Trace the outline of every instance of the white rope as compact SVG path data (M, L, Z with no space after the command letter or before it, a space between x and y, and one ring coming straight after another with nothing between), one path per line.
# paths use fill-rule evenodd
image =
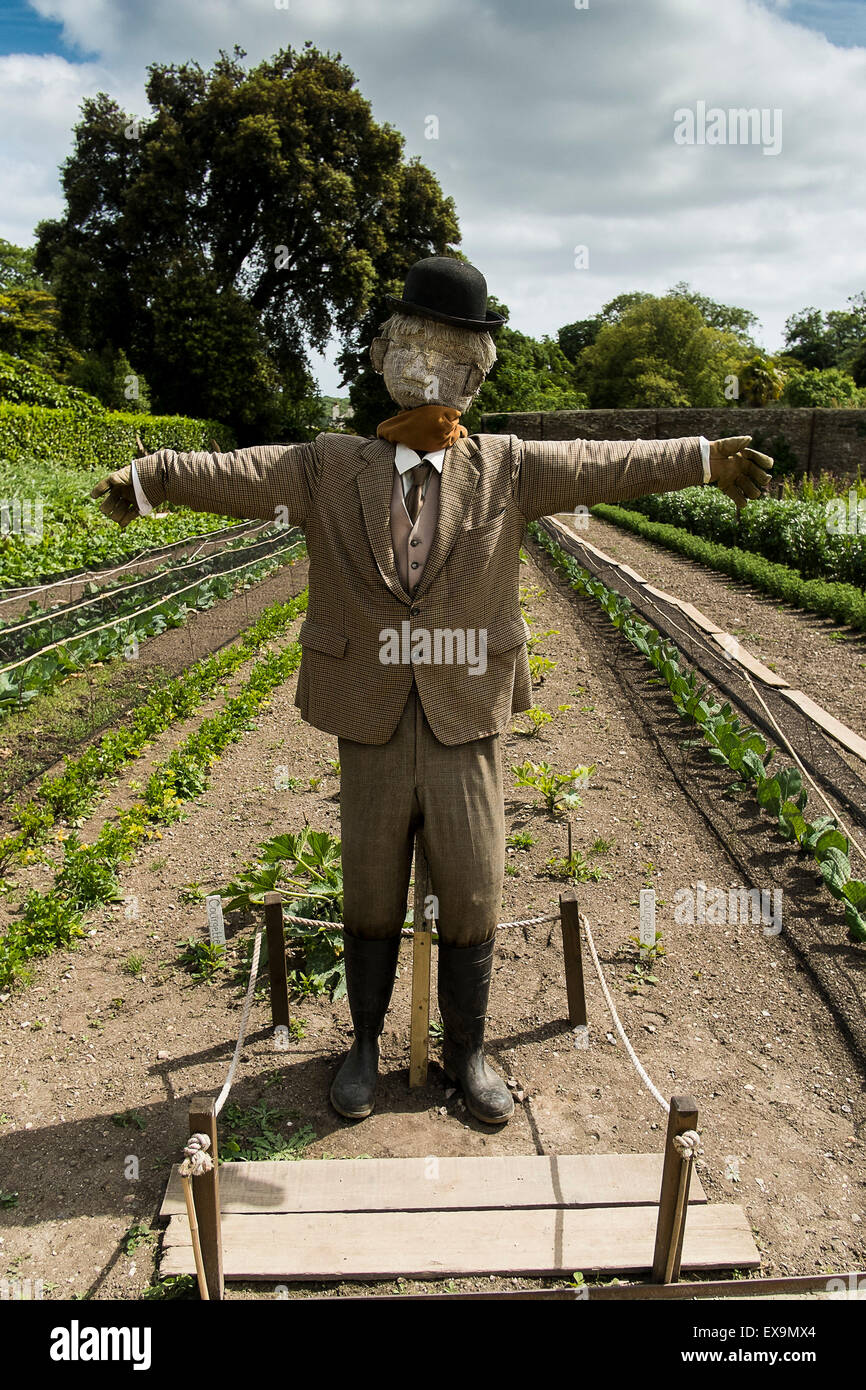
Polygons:
M255 939L249 980L236 1045L226 1080L215 1103L214 1114L219 1114L229 1094L237 1067L245 1038L246 1029L253 1000L258 970L261 941L264 924L263 920L258 926Z
M213 1157L207 1151L210 1147L211 1142L209 1136L203 1133L192 1134L184 1148L184 1159L179 1166L180 1175L185 1178L198 1176L213 1169Z
M579 920L584 929L592 960L595 967L606 1002L615 1026L630 1058L643 1082L665 1112L669 1114L670 1106L652 1082L636 1054L626 1034L608 989L598 957L589 924L583 915L579 913Z
M285 914L284 920L300 925L314 927L320 927L324 926L345 929L345 924L340 921L330 921L322 919L310 919L300 916ZM559 913L552 913L514 921L498 923L497 929L526 926L559 920ZM414 935L413 929L404 927L401 932L405 937Z
M694 1130L688 1130L679 1135L675 1135L673 1139L674 1146L683 1160L690 1161L701 1156L704 1152L698 1132Z

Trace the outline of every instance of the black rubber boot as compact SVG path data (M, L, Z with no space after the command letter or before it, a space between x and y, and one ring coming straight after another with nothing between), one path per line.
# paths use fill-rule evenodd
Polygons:
M513 1098L499 1075L487 1065L483 1052L484 1033L495 942L491 940L478 946L458 947L439 944L438 997L444 1032L443 1049L443 1066L448 1077L460 1083L467 1108L474 1117L488 1124L501 1124L509 1119L514 1109Z
M346 1118L359 1119L370 1115L374 1105L379 1059L378 1039L382 1031L394 984L401 939L401 934L383 939L362 939L344 932L344 942L347 994L356 1038L331 1087L330 1100L335 1110Z

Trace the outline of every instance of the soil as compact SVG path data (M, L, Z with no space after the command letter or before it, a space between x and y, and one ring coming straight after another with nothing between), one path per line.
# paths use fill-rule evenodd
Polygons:
M785 936L765 936L760 924L692 925L674 920L674 894L699 882L727 887L740 881L737 863L657 749L662 706L634 696L619 668L622 645L557 584L535 550L522 570L529 609L542 653L557 663L537 692L537 704L556 716L536 738L507 733L504 764L545 760L560 770L594 762L597 770L572 817L575 845L605 877L577 888L625 1029L661 1093L696 1096L705 1153L698 1170L710 1200L742 1203L756 1234L765 1274L800 1274L861 1268L866 1254L863 1166L866 1131L866 1068ZM221 1087L235 1041L242 988L227 970L214 984L196 984L176 962L179 940L206 937L203 903L184 900L185 885L219 890L273 834L310 824L339 835L338 781L327 761L337 756L336 740L303 724L293 704L294 680L277 690L252 727L214 766L210 787L123 873L124 902L92 912L80 949L40 962L33 985L5 1001L0 1016L0 1189L19 1197L1 1210L0 1277L43 1279L46 1297L137 1298L155 1277L159 1207L171 1165L182 1155L189 1098ZM472 1119L434 1060L426 1088L410 1092L407 1083L411 946L407 940L385 1032L378 1107L363 1123L345 1122L328 1107L327 1088L352 1035L347 1004L314 998L292 1003L305 1033L287 1053L274 1051L265 992L257 996L231 1101L245 1109L262 1100L281 1111L286 1136L308 1124L314 1133L306 1157L398 1156L659 1151L666 1119L617 1041L596 979L587 963L590 1047L578 1049L568 1021L561 944L556 923L500 931L488 1023L488 1055L525 1095L508 1126L494 1131ZM533 844L510 852L502 906L503 921L555 910L564 882L552 877L548 861L566 853L565 820L546 813L531 790L511 787L505 800L508 830L530 832ZM639 889L654 885L665 953L653 967L658 983L634 986ZM726 625L734 605L745 629L763 632L767 606L708 578L685 595ZM129 769L79 833L88 841L110 808L125 803L144 772L141 761ZM626 540L621 554L651 581L675 588L663 554L655 570ZM492 1290L560 1281L457 1279L450 1288ZM752 837L756 865L790 852L759 828ZM770 647L747 641L762 659L794 660L797 652L770 629ZM240 913L227 922L233 959L250 937ZM275 1297L272 1285L228 1285L228 1298ZM17 875L21 888L50 882L47 870L35 864ZM155 743L149 757L162 758L186 731L173 728ZM830 900L817 894L814 907L845 940ZM591 540L614 554L610 530L594 520ZM282 765L303 783L295 791L275 788ZM140 975L123 970L131 952L145 957ZM851 723L853 707L835 709L824 686L823 703ZM123 1241L132 1227L143 1227L128 1254ZM345 1283L325 1286L330 1294L354 1290ZM315 774L324 778L315 791L302 788ZM322 1285L300 1285L293 1293L321 1292ZM440 1286L401 1282L402 1291Z

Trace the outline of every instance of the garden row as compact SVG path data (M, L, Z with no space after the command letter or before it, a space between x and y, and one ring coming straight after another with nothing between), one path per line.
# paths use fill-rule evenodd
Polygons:
M739 512L731 499L716 488L692 487L651 496L629 502L628 511L640 513L651 520L675 526L703 539L748 551L797 570L804 579L822 579L866 587L866 483L861 482L841 495L834 495L828 487L809 487L810 496L755 499Z
M594 577L556 544L544 529L534 523L530 532L577 594L595 599L615 627L639 651L667 685L676 710L699 736L687 746L705 746L712 760L735 775L729 791L750 794L764 813L772 817L780 834L813 858L829 891L843 907L850 939L866 943L866 882L851 875L851 846L834 817L823 815L811 821L804 814L808 797L797 767L786 767L774 772L769 768L775 754L757 730L743 725L728 703L719 703L706 684L700 684L696 672L686 665L677 647L636 615L632 603Z
M594 515L701 564L737 579L754 589L802 610L866 632L866 590L854 584L818 579L807 579L797 570L783 564L773 562L751 551L707 540L679 527L650 520L638 512L609 504L599 504L592 509Z
M0 586L25 587L128 560L150 550L226 528L226 519L211 513L179 509L168 514L148 515L123 529L104 516L90 494L95 474L54 462L48 465L28 457L12 465L0 458L0 508L2 512L2 543L0 547ZM135 449L123 460L128 463Z
M55 872L53 887L44 894L32 889L0 941L0 989L8 990L29 980L31 960L70 945L83 934L83 914L98 904L119 900L119 867L148 839L161 837L160 827L180 818L185 803L204 792L213 765L226 748L241 737L272 692L298 669L301 647L296 641L256 659L240 690L213 716L205 719L166 759L153 766L141 800L106 820L92 844L82 844L74 831L56 836L63 846L63 862ZM70 778L74 802L76 774L84 773L81 801L92 800L98 783L114 768L136 756L159 728L179 716L178 704L147 704L133 720L132 739L125 741L121 730L65 770L64 778L40 787L41 799L19 812L22 823L15 848L19 852L25 840L44 839L58 803L68 807ZM235 658L259 645L267 628L271 636L306 609L306 592L279 609L267 611L235 651ZM197 705L227 671L218 667L221 655L202 664L188 688L182 683L178 701ZM6 857L13 851L7 840Z
M140 644L169 628L182 626L194 612L208 609L216 602L250 587L302 553L303 541L297 537L293 540L284 536L275 542L281 547L273 553L251 561L240 561L224 573L207 575L174 586L173 591L164 596L144 601L138 593L128 596L125 613L92 626L76 636L78 618L71 614L73 633L41 648L35 655L22 657L0 668L0 717L22 707L45 692L66 675L122 655L130 659L138 655ZM160 581L147 580L148 586Z

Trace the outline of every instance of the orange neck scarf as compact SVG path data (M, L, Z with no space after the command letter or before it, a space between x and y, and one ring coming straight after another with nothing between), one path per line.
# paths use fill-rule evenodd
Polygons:
M400 442L417 451L429 452L453 445L458 439L468 435L467 428L459 423L460 411L455 408L432 404L403 410L398 414L380 423L377 429L377 436L392 442Z

